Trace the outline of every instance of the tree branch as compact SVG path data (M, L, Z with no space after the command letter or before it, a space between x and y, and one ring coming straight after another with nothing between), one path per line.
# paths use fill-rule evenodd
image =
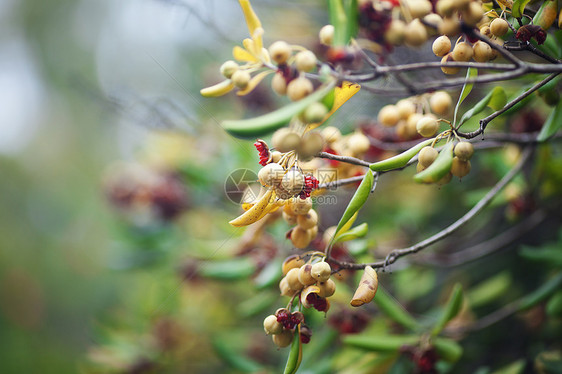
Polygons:
M349 156L343 156L330 153L326 152L319 152L315 157L323 158L342 162L360 166L369 167L370 163L360 159Z

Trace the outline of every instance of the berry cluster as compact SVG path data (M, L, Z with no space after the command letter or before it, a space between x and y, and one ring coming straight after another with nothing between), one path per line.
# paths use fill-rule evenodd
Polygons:
M470 173L471 167L470 158L473 156L474 149L471 143L464 141L460 141L455 146L453 151L454 153L453 162L449 172L436 183L440 185L446 184L455 176L461 179ZM430 146L426 146L420 150L418 157L417 172L421 172L430 166L438 158L438 151L434 148Z
M287 201L283 210L283 217L286 222L291 225L296 225L287 235L295 247L301 249L305 249L317 235L318 231L318 214L312 207L312 201L310 197L303 199L296 197Z
M287 308L279 308L275 314L267 316L264 320L263 324L265 333L272 336L272 340L279 348L283 348L289 346L293 340L293 337L297 327L304 323L304 315L299 311L291 313ZM306 337L310 340L310 334L305 334ZM300 340L303 340L302 335Z
M258 139L254 144L254 145L259 153L259 164L263 166L266 166L270 160L270 154L269 149L266 143L262 140Z
M395 105L391 104L385 106L378 112L378 122L383 125L389 127L394 127L399 138L406 140L415 139L420 135L424 137L433 137L439 129L440 122L437 116L445 116L450 113L453 104L450 95L444 91L438 91L430 94L412 97L400 100Z

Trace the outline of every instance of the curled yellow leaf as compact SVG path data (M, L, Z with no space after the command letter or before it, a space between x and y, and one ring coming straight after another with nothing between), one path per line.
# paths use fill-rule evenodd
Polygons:
M234 87L233 83L229 80L226 80L219 83L209 87L204 88L200 90L200 94L205 97L216 97L221 96L231 91Z
M375 295L378 288L378 277L376 271L372 267L368 266L364 269L364 272L362 276L358 287L350 303L353 307L358 307L364 304L371 302Z
M233 49L233 56L236 60L244 62L256 62L259 60L249 52L243 48L239 46L235 46Z
M249 94L250 92L254 90L257 85L268 75L274 73L274 71L272 70L267 70L255 75L250 81L245 89L238 92L237 91L237 95L242 96Z
M232 226L241 227L249 225L257 221L264 216L268 212L264 213L264 212L269 205L271 204L275 197L273 189L269 189L260 199L257 203L256 203L248 210L238 217L234 219L229 222Z
M240 5L244 14L250 35L253 35L255 31L258 27L261 27L261 23L258 17L254 11L251 5L249 0L239 0Z

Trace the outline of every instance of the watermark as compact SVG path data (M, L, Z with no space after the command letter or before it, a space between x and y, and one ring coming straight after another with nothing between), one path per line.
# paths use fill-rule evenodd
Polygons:
M255 201L259 194L261 187L257 174L251 169L242 168L235 170L229 174L225 181L224 188L225 194L229 200L236 204L249 203ZM308 170L304 169L300 172L304 174L311 174L315 176L324 191L336 190L337 186L337 169L327 168L325 169ZM337 205L337 198L334 194L324 193L312 197L312 201L317 205ZM273 179L281 179L285 172L284 170L279 177Z

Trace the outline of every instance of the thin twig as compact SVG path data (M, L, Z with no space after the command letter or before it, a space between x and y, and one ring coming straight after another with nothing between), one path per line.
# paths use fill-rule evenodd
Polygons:
M331 153L325 152L319 152L316 156L316 157L328 159L342 162L360 166L369 167L370 163L360 159L349 156L345 156L337 155Z
M409 247L401 249L396 249L390 252L385 260L372 263L352 263L344 262L331 258L330 260L339 266L344 269L364 269L367 265L376 268L383 268L395 262L401 257L416 253L424 249L450 235L461 227L473 218L488 205L499 192L514 178L531 156L533 147L528 147L525 151L518 164L505 175L477 204L458 220L446 228L434 235L424 240Z

